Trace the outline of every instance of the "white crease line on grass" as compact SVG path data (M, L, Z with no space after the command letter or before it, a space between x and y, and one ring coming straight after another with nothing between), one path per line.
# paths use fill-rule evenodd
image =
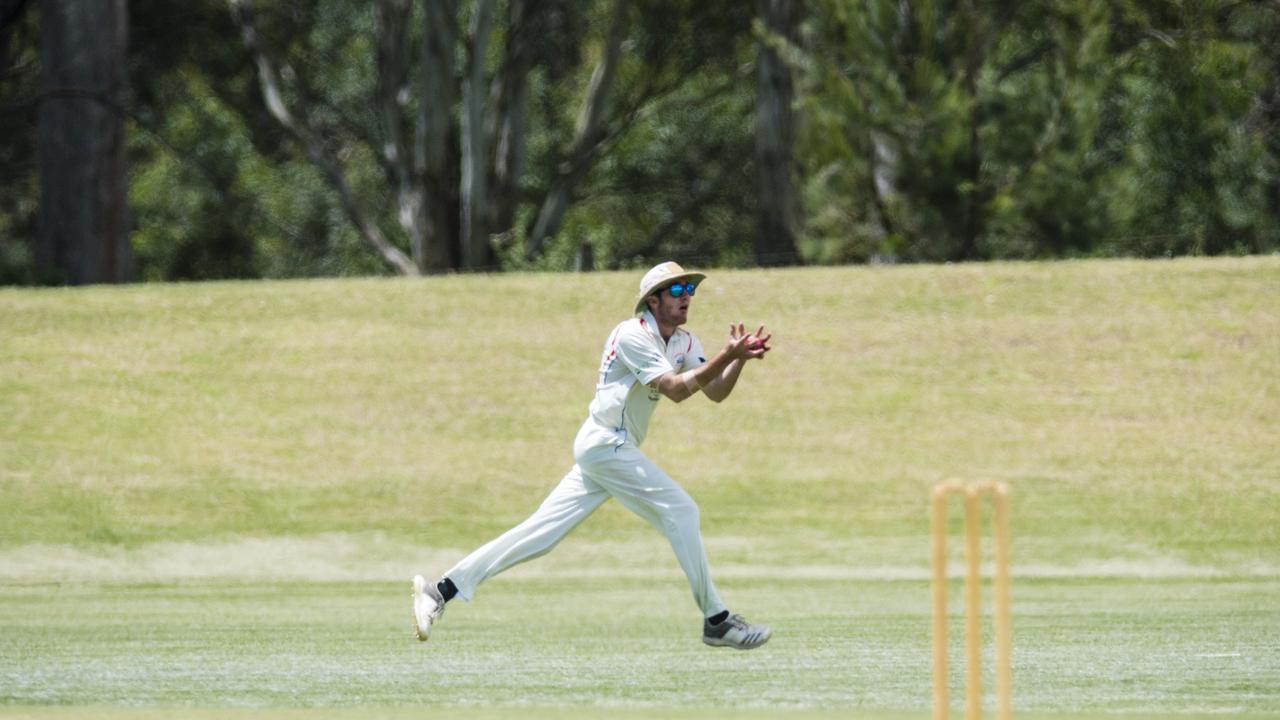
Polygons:
M351 535L335 533L304 538L248 538L209 543L161 542L134 548L81 548L59 545L28 545L0 550L0 583L26 583L84 581L249 580L384 581L442 572L466 553L463 549L421 547L375 535ZM714 572L721 579L755 579L766 577L786 579L893 580L924 581L931 577L924 551L918 553L918 564L886 562L882 550L867 541L858 544L865 557L849 553L849 562L797 563L766 551L752 554L759 559L748 562L739 557L740 539L726 538L708 543ZM595 542L585 539L559 552L513 569L505 576L514 579L569 578L648 578L680 574L667 549L655 542ZM1214 566L1193 564L1178 559L1154 556L1060 562L1014 562L1013 573L1017 578L1063 578L1204 579L1236 577L1280 578L1280 566L1256 564ZM884 548L900 551L902 539L885 539ZM963 571L957 557L950 574L958 578Z

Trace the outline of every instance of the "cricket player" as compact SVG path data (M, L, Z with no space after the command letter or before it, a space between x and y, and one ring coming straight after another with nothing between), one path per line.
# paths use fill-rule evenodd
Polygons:
M677 404L700 392L717 403L730 396L747 361L764 357L771 347L763 326L749 334L741 324L731 325L727 344L708 361L697 337L683 329L695 291L706 275L685 270L673 261L650 268L641 281L632 318L616 325L604 344L595 397L574 442L575 465L529 518L466 557L432 584L419 574L413 578L413 616L418 640L427 641L433 623L441 617L448 601L459 596L469 602L480 583L520 563L544 555L611 496L666 535L689 582L695 600L704 617L702 639L708 645L750 650L767 642L773 631L729 612L713 583L700 531L698 506L682 487L640 451L654 410L663 395Z

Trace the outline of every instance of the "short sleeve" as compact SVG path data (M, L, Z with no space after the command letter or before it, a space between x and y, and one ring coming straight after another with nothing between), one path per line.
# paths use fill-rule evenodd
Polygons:
M652 337L637 323L633 326L625 327L617 336L617 355L642 384L647 385L673 370L672 366Z
M695 369L706 363L707 359L702 346L698 338L691 333L688 333L689 343L689 347L685 354L683 365L683 369L687 371Z

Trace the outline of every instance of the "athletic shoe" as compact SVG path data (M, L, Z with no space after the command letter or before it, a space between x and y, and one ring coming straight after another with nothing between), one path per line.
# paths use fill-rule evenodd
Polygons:
M714 625L705 620L702 641L709 646L728 647L745 650L759 647L770 639L772 631L768 626L751 624L739 615L733 614L720 624Z
M418 640L427 642L433 623L441 617L445 609L445 600L434 583L429 583L421 574L413 577L413 617L415 630Z

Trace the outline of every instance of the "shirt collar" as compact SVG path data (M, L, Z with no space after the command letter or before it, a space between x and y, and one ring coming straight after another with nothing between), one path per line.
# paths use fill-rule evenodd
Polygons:
M655 339L661 346L665 348L667 343L663 339L656 319L650 310L645 310L640 317L642 327L647 331L649 335Z

